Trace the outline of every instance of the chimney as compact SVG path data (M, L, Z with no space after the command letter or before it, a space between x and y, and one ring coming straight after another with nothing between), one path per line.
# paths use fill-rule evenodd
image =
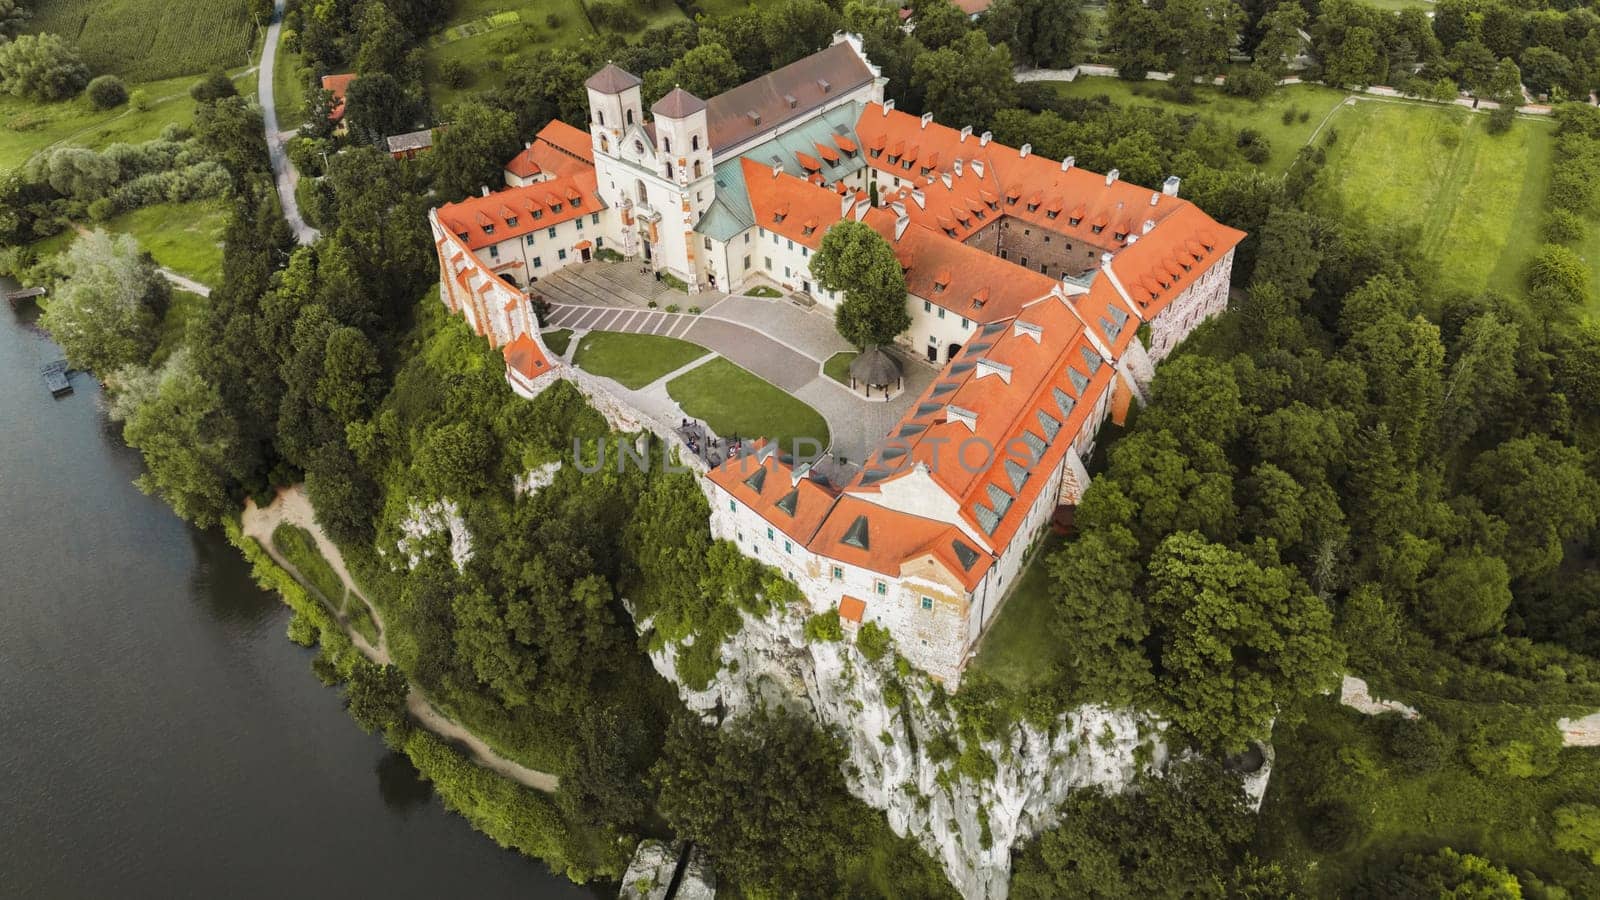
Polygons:
M1176 197L1179 193L1180 180L1176 175L1167 177L1163 184L1162 193L1166 195Z
M1061 169L1063 171L1067 171L1071 169L1075 166L1075 156L1069 155L1062 160Z
M831 83L826 79L819 78L815 82L823 94L827 94L831 92Z
M973 172L977 177L981 178L984 176L985 166L983 160L975 158L971 160L971 168Z
M982 147L986 146L992 139L992 132L986 131L980 135L979 142L979 146Z
M963 170L963 161L958 157L952 161L952 170L955 177L961 177Z
M1110 252L1105 252L1101 254L1101 267L1108 269L1112 262L1113 256Z
M1105 183L1108 187L1118 180L1120 173L1117 168L1113 168L1105 175Z
M882 114L885 118L889 113L895 109L895 102L892 98L884 101L882 105Z
M784 98L789 108L792 109L796 108L798 104L797 98L791 94L785 94Z
M488 197L491 193L489 188L486 184L481 187L481 196Z
M1155 220L1151 219L1146 219L1143 224L1141 233L1148 234L1156 225Z
M870 200L862 200L856 203L854 211L854 217L855 221L862 221L871 207Z
M531 140L526 142L524 142L524 146L525 150L531 150L532 144Z
M898 241L902 236L909 224L909 216L902 214L896 220L894 228L894 240Z
M752 125L760 126L761 122L761 117L760 113L754 110L748 110L746 115Z
M962 128L959 134L958 142L963 143L967 138L971 136L973 130L970 125Z
M920 127L925 130L927 126L933 119L933 115L930 111L921 115L921 123Z
M1019 150L1019 158L1025 158L1030 155L1032 150L1031 143L1024 143Z

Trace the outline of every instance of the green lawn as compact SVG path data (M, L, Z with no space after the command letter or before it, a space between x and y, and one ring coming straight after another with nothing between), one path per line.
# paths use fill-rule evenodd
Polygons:
M835 354L826 361L823 366L823 371L825 375L840 383L848 386L850 382L848 370L850 366L859 354L854 351L846 351Z
M1285 172L1323 118L1347 95L1343 92L1317 85L1290 85L1275 91L1260 102L1230 96L1217 89L1197 87L1195 104L1178 104L1163 98L1168 88L1160 82L1133 82L1103 77L1081 77L1074 82L1051 82L1058 95L1066 97L1089 97L1106 96L1119 105L1138 104L1165 108L1173 112L1195 114L1210 118L1234 129L1253 128L1269 140L1271 156L1262 169L1277 175ZM1284 112L1294 110L1289 124L1283 122Z
M712 431L722 436L765 437L776 442L786 451L795 447L799 438L816 441L821 448L829 447L830 435L826 421L811 407L757 376L725 359L718 357L681 375L667 384L667 391L689 416L707 423Z
M171 296L171 301L162 324L160 339L152 361L157 366L174 352L184 346L189 323L195 320L207 304L207 299L184 290L174 289Z
M196 105L187 91L197 79L192 75L158 81L128 84L130 93L142 91L149 101L149 110L135 110L131 103L109 110L96 110L85 96L57 103L40 104L0 93L0 172L19 168L29 157L43 149L57 144L101 149L113 143L138 143L158 137L164 126L173 123L188 125ZM235 73L235 82L243 93L253 93L254 76Z
M272 542L279 552L298 572L304 581L308 582L334 609L343 609L345 590L342 582L332 567L319 551L314 538L307 530L286 522L279 525L272 534Z
M25 4L34 10L29 31L57 33L71 42L95 75L109 73L138 81L199 74L216 67L230 68L248 66L256 24L249 12L247 0L187 0L178 4L169 0L54 0Z
M1009 594L980 644L978 655L972 665L974 671L983 673L1007 688L1019 693L1052 680L1058 656L1059 641L1055 638L1051 626L1055 613L1047 559L1061 546L1063 539L1048 532L1040 547Z
M212 288L221 283L223 249L221 239L229 213L228 202L219 198L181 203L158 204L120 214L104 222L91 225L113 233L132 235L160 264ZM41 258L63 252L76 236L76 232L68 230L31 245Z
M1362 102L1340 110L1330 123L1338 138L1328 151L1325 177L1318 189L1358 221L1417 229L1422 252L1439 265L1438 282L1443 289L1476 292L1486 287L1519 293L1523 266L1538 242L1538 227L1543 218L1553 144L1553 123L1519 119L1507 134L1489 135L1486 117L1461 108L1411 103Z
M564 355L569 345L572 335L571 329L562 329L554 331L545 332L540 335L550 351L558 355Z
M441 111L462 98L500 86L507 70L537 50L558 45L567 47L593 34L578 0L461 0L455 4L452 18L424 50L428 89L435 107ZM474 80L459 89L449 86L440 78L441 67L448 61L460 62L471 72Z
M684 341L660 336L609 332L592 332L582 339L574 355L574 363L585 370L617 381L630 389L638 389L706 354L706 348Z

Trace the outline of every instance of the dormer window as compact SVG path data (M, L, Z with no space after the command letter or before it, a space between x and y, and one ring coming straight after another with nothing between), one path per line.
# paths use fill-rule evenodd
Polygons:
M892 165L898 163L900 159L898 155L894 154L890 154L887 158L887 162ZM878 151L874 151L874 155L876 155Z
M1091 226L1091 232L1098 235L1103 232L1104 226L1098 224Z
M1124 231L1114 232L1114 240L1122 241L1126 239L1128 235L1128 233Z
M532 215L533 219L537 220L542 218L543 212L541 209L536 208L532 210Z
M506 223L507 227L513 228L517 226L518 222L517 217L512 217L506 219Z
M569 197L569 201L572 207L577 208L581 206L581 195L578 195Z
M551 204L551 209L552 213L560 213L564 205L558 201Z
M1046 215L1047 219L1054 220L1059 216L1059 210L1047 210Z
M1081 217L1075 216L1069 218L1069 226L1075 227L1079 225L1082 221Z
M1029 202L1026 206L1027 211L1031 213L1037 211L1040 204L1036 202Z
M457 232L458 237L464 241L468 239L469 237L468 233L464 232Z
M494 226L491 224L485 224L481 226L483 231L485 235L493 235L495 230Z
M872 158L876 159L881 157L883 152L881 148L869 148L869 154ZM893 162L892 158L889 162Z

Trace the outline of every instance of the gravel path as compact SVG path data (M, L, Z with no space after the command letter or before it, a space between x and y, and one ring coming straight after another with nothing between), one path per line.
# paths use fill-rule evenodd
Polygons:
M312 244L320 235L304 221L297 204L295 189L299 176L284 152L284 140L280 130L276 111L273 81L277 50L286 0L276 0L273 18L266 35L258 80L259 101L262 109L266 141L280 202L287 221L300 245Z

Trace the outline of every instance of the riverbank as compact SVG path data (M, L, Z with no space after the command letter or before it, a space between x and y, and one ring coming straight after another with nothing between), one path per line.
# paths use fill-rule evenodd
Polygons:
M367 605L377 626L378 642L374 645L335 609L328 610L355 647L369 660L380 665L391 664L385 624L378 606L370 602L350 574L339 549L327 536L315 520L315 512L301 485L281 489L271 504L261 509L249 498L240 519L240 533L245 538L254 539L278 567L311 593L311 584L280 552L273 543L272 535L279 525L287 523L304 529L313 536L317 548L346 588ZM406 697L407 711L417 724L447 741L457 743L480 766L535 790L551 794L558 790L559 780L555 775L530 768L497 754L485 741L443 713L414 685Z

